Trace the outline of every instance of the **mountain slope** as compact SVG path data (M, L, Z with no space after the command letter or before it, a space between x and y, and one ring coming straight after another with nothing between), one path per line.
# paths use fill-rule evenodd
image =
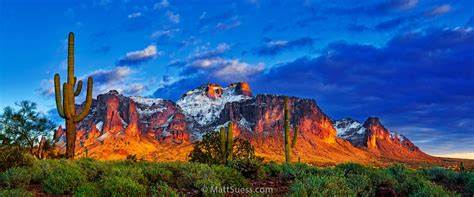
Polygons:
M77 133L76 152L79 157L85 156L87 151L88 156L103 159L122 159L129 155L135 154L140 158L160 161L185 160L192 147L193 141L200 140L203 134L210 132L227 125L229 121L233 121L235 126L234 130L237 137L248 139L256 147L256 154L269 160L284 161L283 144L283 96L266 94L252 95L249 84L244 82L231 83L228 87L222 87L216 84L205 84L186 93L176 102L163 99L124 96L113 90L94 99L91 112L86 119L77 125ZM380 164L382 160L399 161L409 160L430 161L431 157L423 153L410 141L401 135L391 133L375 118L370 118L363 124L349 119L345 119L334 123L321 109L314 100L289 97L289 104L291 128L298 127L300 132L296 145L292 152L293 161L300 159L304 162L323 164L332 164L350 161L368 164ZM64 132L61 128L54 134L58 142L57 146L60 150L64 148ZM82 104L75 107L81 109Z

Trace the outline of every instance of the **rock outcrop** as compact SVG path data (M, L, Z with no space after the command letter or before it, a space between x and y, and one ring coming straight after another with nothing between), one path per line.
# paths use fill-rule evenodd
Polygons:
M103 159L122 159L129 155L137 155L141 158L152 160L168 161L173 160L185 160L192 147L192 142L201 139L203 134L214 131L223 126L227 126L229 121L234 122L234 136L247 139L255 146L257 154L269 160L283 161L283 108L284 96L265 94L253 96L249 84L245 82L237 82L225 87L214 84L205 84L186 93L176 102L159 98L127 97L114 90L98 96L93 102L91 112L84 120L77 125L77 133L76 152L79 157L88 149L88 156ZM380 158L385 157L392 159L405 159L401 156L429 158L423 152L404 136L388 131L377 118L370 118L363 124L350 119L334 122L320 109L315 100L289 97L290 124L292 128L298 127L299 131L296 145L292 152L294 159L300 158L303 162L330 164L351 161L376 164ZM54 135L59 148L64 147L64 130L60 126ZM82 104L75 107L81 109Z

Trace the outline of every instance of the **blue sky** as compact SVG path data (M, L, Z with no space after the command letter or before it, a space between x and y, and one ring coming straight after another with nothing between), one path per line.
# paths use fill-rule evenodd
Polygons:
M204 83L210 82L222 84L244 80L250 82L253 93L271 93L313 98L328 115L335 119L351 117L363 122L368 116L378 116L389 129L403 133L428 153L439 154L474 152L474 11L474 2L469 0L447 1L396 0L350 1L345 0L323 1L276 1L248 0L242 1L104 0L82 1L43 1L8 0L0 2L0 108L13 105L15 101L27 99L38 103L40 110L54 115L54 109L52 78L57 71L65 78L68 31L75 32L76 77L94 76L94 95L116 88L123 94L176 99L185 92Z

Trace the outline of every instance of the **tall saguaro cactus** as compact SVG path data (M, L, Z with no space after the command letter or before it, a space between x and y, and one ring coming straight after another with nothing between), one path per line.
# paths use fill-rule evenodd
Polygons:
M83 120L89 113L91 107L92 101L92 96L93 80L90 76L88 79L87 86L87 92L85 104L82 111L80 113L76 113L75 108L75 97L80 95L82 88L82 80L77 81L77 79L74 75L74 34L70 31L68 38L68 69L67 82L62 84L63 88L63 91L61 95L61 86L60 77L58 73L55 74L54 79L56 102L58 113L61 117L65 119L66 127L66 157L70 159L74 159L74 153L76 137L76 128L75 124ZM75 88L77 83L77 88Z
M298 129L296 125L294 127L294 134L290 145L290 139L291 137L289 132L290 128L289 112L288 107L288 97L285 97L284 100L284 132L285 152L285 161L287 162L291 162L291 148L293 148L296 144L298 133Z
M221 127L220 132L220 147L223 159L224 164L225 163L230 160L232 160L233 154L232 156L233 148L233 124L234 123L230 122L227 129L227 132L226 132L224 127Z

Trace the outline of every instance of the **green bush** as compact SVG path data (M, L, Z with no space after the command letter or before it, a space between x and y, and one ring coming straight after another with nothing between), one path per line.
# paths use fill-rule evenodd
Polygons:
M218 180L219 180L222 186L233 186L237 188L241 188L248 187L249 185L248 181L244 178L240 172L232 168L231 168L224 166L211 166L214 171Z
M107 170L107 166L102 162L95 160L91 158L82 158L76 161L75 160L75 164L79 166L83 171L87 177L88 180L92 182L96 182L100 180L103 175L106 174Z
M470 195L474 195L474 175L472 172L471 175L468 181L467 182L466 187L465 185L466 190Z
M47 193L54 194L71 194L80 186L86 182L87 178L82 172L80 168L75 165L71 165L73 164L69 163L74 161L62 161L60 165L55 166L42 182L43 188Z
M229 166L239 171L244 177L248 178L257 179L264 178L265 174L262 163L263 162L259 159L239 159L237 160L229 161L228 166Z
M23 152L20 148L16 147L5 146L0 148L0 172L6 171L8 169L14 167L28 167L32 166L33 162L36 159L31 155Z
M34 161L33 165L30 169L32 176L32 180L30 180L34 183L40 183L44 180L45 180L48 175L51 174L52 170L59 167L61 165L62 165L60 160L38 160Z
M143 173L145 177L148 181L149 185L152 185L157 184L163 182L167 183L171 183L173 178L173 172L165 168L161 167L157 165L151 165L143 168Z
M113 176L124 177L132 179L132 180L145 185L147 184L147 180L144 176L142 169L137 166L139 165L131 164L120 164L122 163L115 165L114 164L107 175L108 176Z
M209 164L226 164L227 159L223 151L222 153L220 136L219 132L209 132L203 136L202 140L196 143L193 148L189 155L189 161ZM255 154L255 149L248 140L238 138L234 138L232 145L232 157L234 160L245 159L256 159Z
M283 169L282 165L275 163L277 162L271 161L273 162L267 163L264 167L264 169L266 176L273 177L282 177L283 173Z
M163 196L172 197L178 197L179 195L176 190L165 183L164 182L160 182L155 186L150 187L150 195L154 197L159 197Z
M1 174L1 182L3 182L7 187L8 188L24 188L29 185L31 179L31 175L27 168L21 167L12 167L14 168L10 168L6 171Z
M191 163L189 164L185 164L179 165L179 170L177 174L176 181L178 189L179 188L192 188L201 189L201 185L196 186L196 182L201 179L215 179L216 175L215 173L209 165L203 164Z
M291 195L294 196L348 196L356 194L347 184L344 178L339 176L310 176L302 180L297 180L291 187Z
M74 192L74 196L81 197L96 197L100 196L100 191L97 185L98 184L92 183L85 183L78 187Z
M34 194L23 189L18 189L12 189L0 190L0 196L3 197L33 197L34 195Z
M132 178L117 176L113 176L109 177L105 177L100 181L101 196L109 196L118 197L125 196L123 197L132 196L144 196L146 195L146 191L145 187L141 185L137 182L132 179Z

